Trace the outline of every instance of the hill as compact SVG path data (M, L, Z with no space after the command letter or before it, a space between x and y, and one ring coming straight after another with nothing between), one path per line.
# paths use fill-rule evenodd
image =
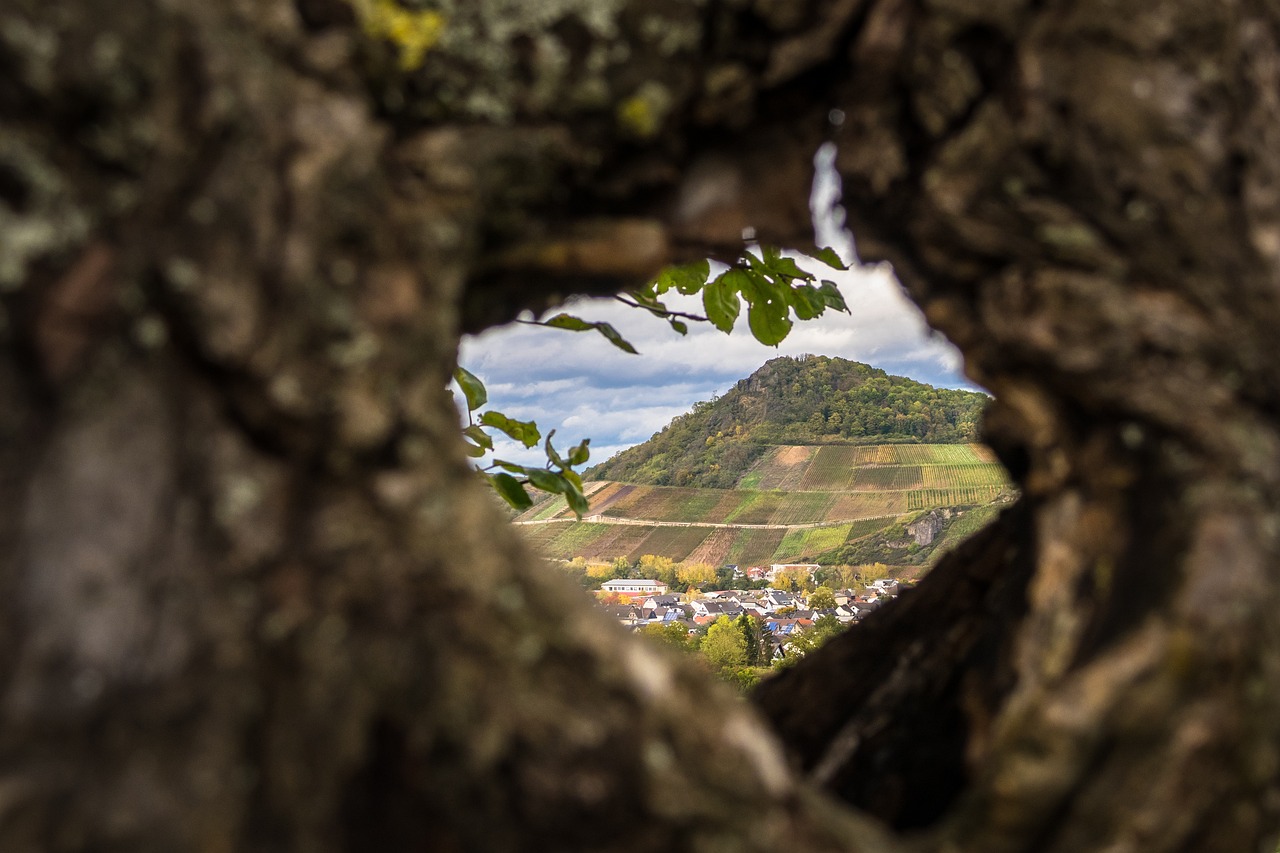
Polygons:
M990 398L981 393L937 388L857 362L822 356L774 358L721 397L699 404L648 440L585 472L588 478L639 484L729 489L738 486L742 476L774 446L861 445L904 443L967 443L975 441L979 417Z

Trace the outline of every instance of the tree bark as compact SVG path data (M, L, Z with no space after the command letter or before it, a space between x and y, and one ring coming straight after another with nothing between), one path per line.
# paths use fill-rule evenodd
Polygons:
M707 849L1061 851L1259 850L1279 825L1280 651L1276 629L1280 380L1271 340L1277 307L1278 20L1266 3L861 1L690 4L581 0L439 4L442 15L383 2L130 0L117 5L15 0L0 15L0 481L0 770L0 850ZM812 153L833 139L862 257L890 260L933 324L961 346L969 372L997 394L987 435L1023 488L1023 501L900 602L759 691L756 714L688 666L623 636L529 552L467 469L446 384L460 335L578 292L607 293L642 281L665 263L738 250L744 226L772 244L805 246Z

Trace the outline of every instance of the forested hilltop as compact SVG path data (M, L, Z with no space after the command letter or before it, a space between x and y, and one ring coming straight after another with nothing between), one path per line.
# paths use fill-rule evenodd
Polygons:
M720 398L696 404L691 412L679 417L647 441L617 455L587 472L589 478L640 484L732 488L768 446L784 444L880 444L898 442L958 443L975 441L978 421L990 398L982 393L934 387L857 362L822 355L774 358Z

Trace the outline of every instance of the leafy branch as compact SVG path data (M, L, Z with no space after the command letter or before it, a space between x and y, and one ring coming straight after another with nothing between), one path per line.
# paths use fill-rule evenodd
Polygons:
M524 486L555 494L562 494L579 519L588 508L580 475L572 467L588 462L590 438L571 448L566 457L561 455L552 445L553 430L545 437L544 450L549 463L540 468L497 459L480 471L503 499L516 509L528 509L533 503ZM463 431L467 453L474 458L479 458L494 450L493 438L483 428L495 429L528 448L536 446L542 437L535 422L516 420L494 410L474 414L488 402L487 391L480 379L459 366L453 374L467 401L468 425Z
M712 278L708 260L665 269L655 281L615 299L666 320L681 336L689 332L686 321L708 322L726 334L732 331L746 302L747 325L754 338L768 346L777 346L793 328L792 314L800 322L817 318L829 308L849 313L846 303L834 281L821 280L772 247L763 247L758 254L749 250L737 262ZM543 448L548 462L541 468L496 459L480 471L501 497L517 511L533 506L526 487L563 496L579 520L589 508L580 474L573 469L589 460L588 438L562 456L552 445L554 430L545 437ZM468 425L462 430L470 456L479 459L495 449L488 427L532 449L543 438L535 422L516 420L492 409L475 415L489 400L482 380L460 367L453 374L467 401ZM517 322L571 331L599 333L618 349L635 355L639 352L608 322L591 322L567 313L559 313L547 319L523 320ZM672 310L659 298L672 291L688 296L701 292L705 316ZM847 269L835 251L824 247L812 253L811 257L837 270Z

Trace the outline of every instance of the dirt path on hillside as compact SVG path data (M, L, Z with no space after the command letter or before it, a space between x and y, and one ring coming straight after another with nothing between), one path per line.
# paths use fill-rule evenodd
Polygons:
M679 522L611 517L595 514L583 517L582 522L617 525L666 527L700 527L722 529L773 529L790 530L837 526L875 518L896 518L900 513L886 515L872 515L849 519L789 524L745 524L702 522ZM552 518L541 520L512 521L517 526L569 523L576 522L571 518Z

